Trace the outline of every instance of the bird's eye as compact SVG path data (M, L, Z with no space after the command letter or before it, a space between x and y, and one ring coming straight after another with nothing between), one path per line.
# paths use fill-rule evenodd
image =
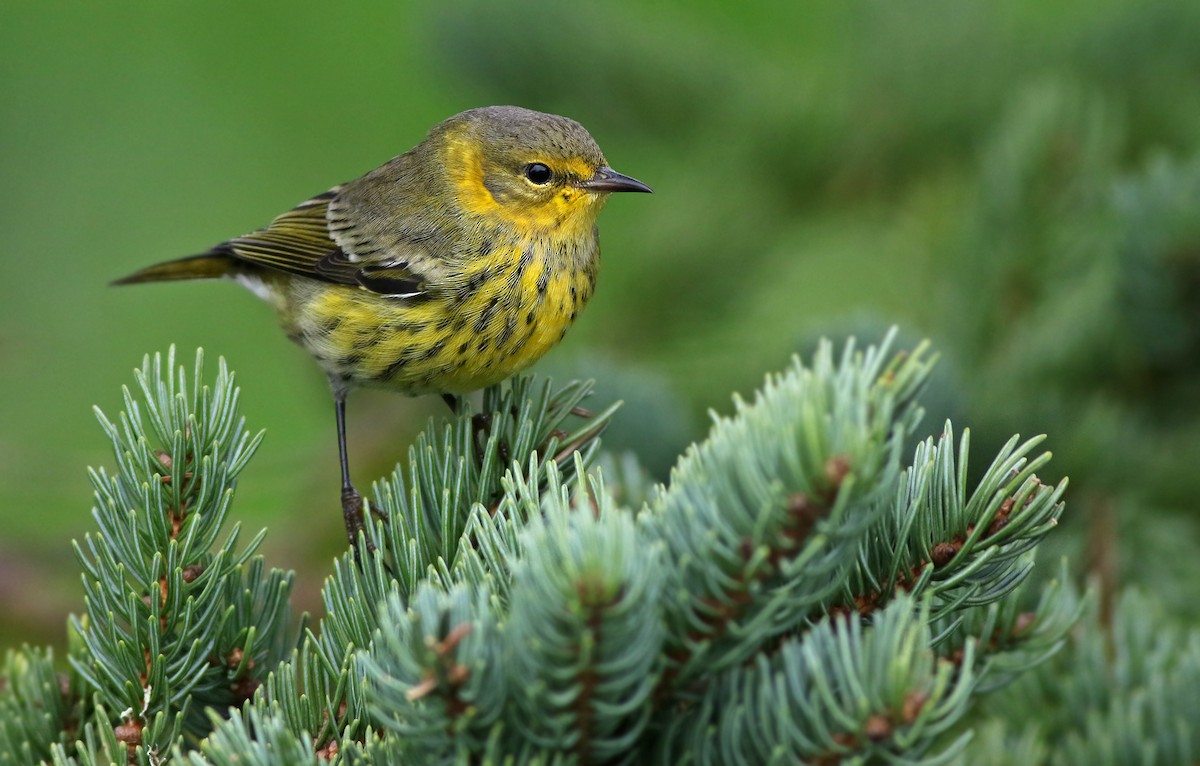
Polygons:
M553 177L553 173L549 167L541 163L531 163L526 166L524 170L525 177L531 182L538 185L543 185L550 182Z

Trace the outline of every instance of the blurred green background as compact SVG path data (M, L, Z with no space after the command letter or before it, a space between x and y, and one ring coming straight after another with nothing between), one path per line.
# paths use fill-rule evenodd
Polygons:
M978 459L1013 432L1051 434L1055 471L1073 476L1063 548L1113 582L1136 576L1196 593L1196 460L1200 458L1200 168L1200 7L1195 3L1097 0L745 3L687 0L594 3L487 2L299 4L273 1L51 3L7 0L0 9L0 221L4 235L0 320L0 642L62 642L65 613L79 606L81 591L68 541L91 530L86 467L113 464L90 406L115 414L141 354L177 345L185 362L197 345L228 359L244 388L244 413L268 438L242 480L235 514L251 530L270 527L265 550L271 564L299 569L298 596L310 608L329 559L342 547L331 401L317 367L282 337L268 308L232 284L200 283L109 289L108 281L149 263L194 252L267 223L275 214L412 146L436 122L467 107L511 103L575 117L593 132L613 166L654 186L655 196L613 199L601 220L605 257L598 294L566 341L537 368L550 374L597 376L604 396L628 401L606 443L638 448L646 465L663 478L674 454L705 431L707 408L728 412L731 391L747 393L821 334L875 339L894 322L908 340L929 336L944 356L925 427L933 434L947 415L975 429ZM360 487L389 471L439 402L365 391L350 400L351 461Z

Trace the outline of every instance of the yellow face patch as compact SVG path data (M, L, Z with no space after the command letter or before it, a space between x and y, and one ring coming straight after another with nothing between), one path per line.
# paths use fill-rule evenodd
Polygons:
M448 142L446 167L456 171L451 177L454 191L466 215L503 222L517 230L533 234L553 230L571 231L592 226L602 205L603 196L594 194L572 185L553 182L544 189L529 187L527 193L499 202L485 182L486 174L484 159L481 148L476 142L460 136ZM589 178L595 171L583 160L546 161L560 176ZM513 177L512 184L525 184L524 179Z

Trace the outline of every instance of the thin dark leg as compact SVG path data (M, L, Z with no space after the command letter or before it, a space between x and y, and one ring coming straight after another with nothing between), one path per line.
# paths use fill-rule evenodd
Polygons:
M478 412L471 416L475 456L477 465L481 465L487 442L492 430L493 418L491 412ZM441 397L456 417L469 413L471 408L466 397L448 393L443 393ZM507 464L509 459L509 449L507 444L502 438L497 446L502 464Z
M469 410L466 399L458 395L449 393L444 393L440 396L450 409L454 415L461 415ZM477 438L482 434L486 441L486 435L490 432L491 422L491 414L481 412L472 416L472 423Z
M350 479L347 454L345 419L345 404L346 392L335 389L334 393L339 455L341 474L341 499L345 526L349 542L352 547L356 545L359 531L364 530L363 503L362 498L352 484Z

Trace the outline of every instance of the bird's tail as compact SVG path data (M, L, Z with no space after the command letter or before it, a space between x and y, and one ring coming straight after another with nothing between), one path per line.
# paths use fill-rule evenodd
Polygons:
M235 270L235 260L227 255L210 252L202 254L164 262L147 267L122 278L113 281L111 285L122 285L149 282L220 278L232 275Z

